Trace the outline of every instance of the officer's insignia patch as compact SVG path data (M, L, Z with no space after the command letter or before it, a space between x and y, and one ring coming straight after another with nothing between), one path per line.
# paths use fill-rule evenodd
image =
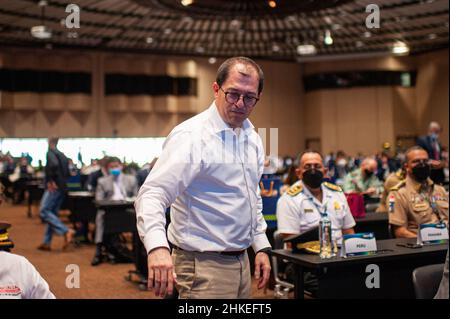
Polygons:
M299 184L291 186L288 190L287 193L287 194L291 196L295 196L301 192L302 192L303 188L303 186Z
M339 202L337 201L335 201L334 204L334 209L336 210L340 210L341 208L341 206Z
M404 180L400 182L391 188L390 187L390 191L398 191L399 189L405 185L406 181Z
M325 187L326 186L329 189L340 192L342 192L342 188L334 184L328 182L324 182L326 183L323 183Z

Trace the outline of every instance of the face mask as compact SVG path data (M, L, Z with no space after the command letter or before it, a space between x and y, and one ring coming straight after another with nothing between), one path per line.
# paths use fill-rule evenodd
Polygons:
M347 165L347 161L345 159L341 159L337 161L337 165L343 167Z
M110 169L109 172L111 175L116 177L120 175L121 173L121 169L119 168L113 168L115 169Z
M417 181L420 182L424 182L430 175L430 166L427 164L420 164L412 168L412 173Z
M368 179L369 178L374 174L374 172L366 169L367 170L364 170L365 175Z
M323 173L320 171L312 169L308 170L303 173L303 179L302 179L305 184L311 188L315 189L319 188L322 182L323 177Z

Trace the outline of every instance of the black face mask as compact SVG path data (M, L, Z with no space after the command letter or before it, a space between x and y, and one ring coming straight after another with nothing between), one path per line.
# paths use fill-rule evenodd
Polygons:
M374 174L374 172L366 169L367 170L364 170L365 175L368 179L369 178Z
M412 168L412 172L415 178L418 182L424 182L430 175L430 168L429 164L420 164Z
M303 182L309 187L315 189L319 188L322 182L323 178L323 173L320 171L313 169L312 169L305 171L303 174Z

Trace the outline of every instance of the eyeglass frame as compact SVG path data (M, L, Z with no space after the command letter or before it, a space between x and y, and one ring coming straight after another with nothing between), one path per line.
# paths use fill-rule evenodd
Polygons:
M224 93L226 101L231 104L236 104L241 98L242 96L242 99L244 106L249 107L253 107L258 103L259 99L259 97L247 96L249 95L241 94L236 92L232 92L224 91L222 87L220 85L219 88ZM228 94L234 94L239 95L238 99L234 102L230 102L227 97ZM245 97L255 99L255 103L253 105L249 106L246 104L244 99Z

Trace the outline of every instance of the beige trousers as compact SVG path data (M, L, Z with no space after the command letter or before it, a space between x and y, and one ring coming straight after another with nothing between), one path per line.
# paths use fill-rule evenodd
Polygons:
M230 256L212 252L190 252L174 248L172 253L172 257L177 277L177 282L176 287L179 293L179 298L184 299L247 299L251 297L251 280L250 267L247 252L239 256Z

